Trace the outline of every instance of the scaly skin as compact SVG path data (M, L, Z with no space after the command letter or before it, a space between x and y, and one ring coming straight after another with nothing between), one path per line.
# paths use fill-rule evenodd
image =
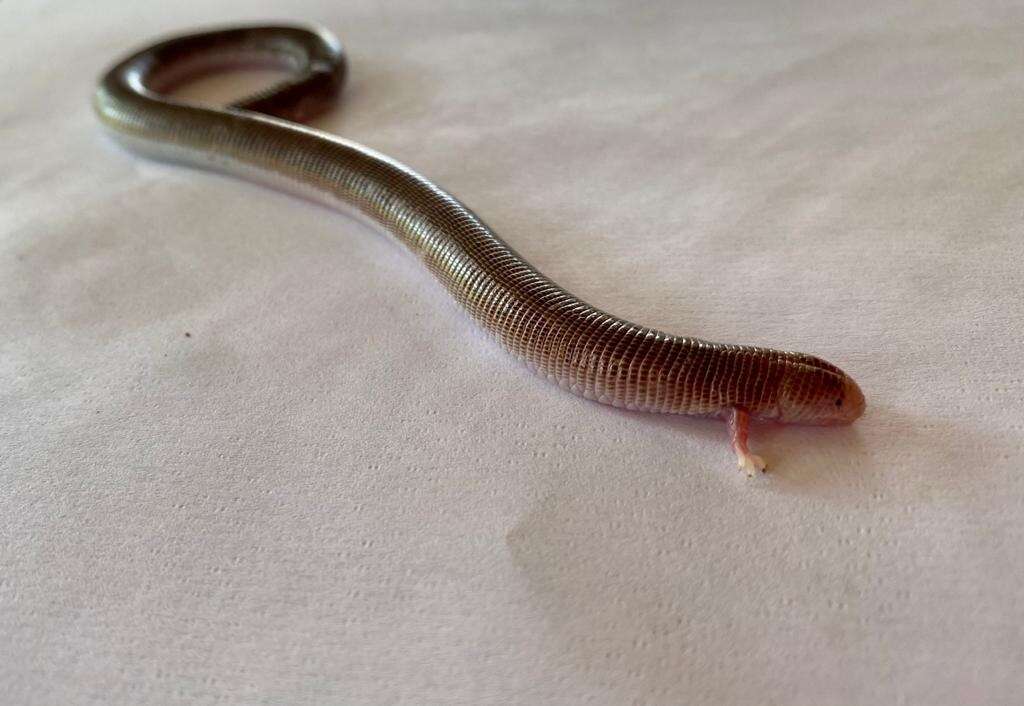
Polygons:
M358 144L295 124L330 108L343 82L346 66L340 44L326 33L295 27L254 27L215 31L175 38L139 51L113 67L101 82L93 101L99 117L126 146L150 156L225 171L295 191L343 210L354 210L384 228L416 255L471 316L529 368L578 395L617 407L661 413L719 416L729 421L740 467L752 472L765 466L745 445L749 418L822 425L851 423L863 413L866 401L856 383L838 368L814 356L757 347L730 345L673 335L629 322L590 306L547 279L490 230L473 212L428 180L395 161ZM252 63L281 65L294 70L294 77L258 95L224 109L186 105L163 95L182 81L228 66Z

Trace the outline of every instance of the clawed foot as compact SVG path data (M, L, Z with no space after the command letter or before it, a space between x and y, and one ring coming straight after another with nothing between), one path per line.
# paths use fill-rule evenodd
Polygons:
M729 427L732 439L732 446L737 455L739 468L745 471L748 477L752 477L758 472L764 473L767 466L761 457L750 452L747 445L749 422L749 415L747 411L739 408L733 408L728 418Z
M757 472L766 473L766 466L764 460L759 456L748 452L742 452L737 450L738 465L739 469L744 470L748 477L753 477Z

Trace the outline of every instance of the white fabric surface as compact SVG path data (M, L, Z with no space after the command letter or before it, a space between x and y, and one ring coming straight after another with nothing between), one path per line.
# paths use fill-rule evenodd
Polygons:
M1013 704L1024 694L1024 303L1024 149L1024 9L1012 3L550 3L188 2L2 3L0 82L0 443L0 680L6 704L444 704ZM868 415L850 429L756 428L752 442L775 472L749 482L735 468L721 423L627 413L578 399L527 373L474 328L414 259L377 233L323 208L234 179L136 159L104 138L88 106L95 79L115 56L156 36L198 26L270 19L320 21L346 42L352 67L342 106L317 124L405 161L461 198L533 263L569 290L616 314L682 334L815 352L851 371L867 393Z

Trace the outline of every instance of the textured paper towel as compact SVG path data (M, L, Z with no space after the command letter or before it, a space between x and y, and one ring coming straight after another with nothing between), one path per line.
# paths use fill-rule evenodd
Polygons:
M1024 688L1024 303L1024 149L1024 9L1011 3L507 3L231 2L215 3L6 3L0 6L4 99L0 114L0 540L0 682L8 704L443 704L1016 704ZM866 418L850 429L756 429L753 445L773 462L774 474L748 482L734 467L722 424L627 413L580 400L530 375L479 333L415 261L381 235L320 207L237 180L146 161L119 150L101 134L88 103L97 76L115 56L156 36L192 27L263 19L319 21L349 48L352 75L341 106L317 125L402 159L461 198L548 276L603 309L678 333L816 352L854 373L870 400Z

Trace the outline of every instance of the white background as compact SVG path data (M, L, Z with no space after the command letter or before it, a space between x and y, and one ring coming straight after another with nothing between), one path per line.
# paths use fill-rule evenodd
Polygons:
M1013 704L1024 694L1024 243L1024 8L1008 3L519 3L229 2L0 4L0 489L0 679L5 703L446 704ZM600 308L680 334L815 352L849 370L868 396L867 416L848 429L755 428L752 441L774 472L750 482L736 470L721 423L627 413L578 399L529 374L477 331L414 259L381 235L323 208L234 179L146 161L120 150L102 134L88 104L97 77L116 56L157 36L201 26L273 19L317 21L342 37L352 76L339 108L316 124L403 160L461 198L546 275ZM241 86L231 78L205 90L230 92Z

